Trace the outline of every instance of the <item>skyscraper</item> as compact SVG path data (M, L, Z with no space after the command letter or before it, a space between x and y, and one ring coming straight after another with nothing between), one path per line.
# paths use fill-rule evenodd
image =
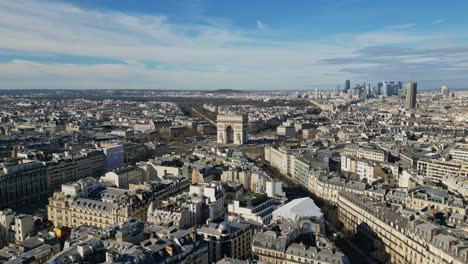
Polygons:
M417 87L417 83L415 82L408 82L407 85L407 91L406 100L407 108L412 109L416 108L416 101Z
M377 95L380 95L381 93L381 89L383 85L383 83L382 82L378 82L377 89Z
M448 86L447 86L443 85L445 86L441 86L441 94L442 94L444 98L448 98L449 96L449 90Z
M380 87L380 89L379 96L384 97L397 95L398 93L398 86L395 82L391 81L389 82L385 81L381 83L379 83Z
M404 97L403 83L400 81L398 81L398 85L397 96L401 98Z
M347 93L350 88L350 80L346 80L345 83L345 85L343 89L343 93Z
M370 84L365 84L364 91L364 95L366 98L370 96L371 92L371 88Z
M387 82L385 80L380 87L379 96L384 97L391 95L389 93L390 88Z

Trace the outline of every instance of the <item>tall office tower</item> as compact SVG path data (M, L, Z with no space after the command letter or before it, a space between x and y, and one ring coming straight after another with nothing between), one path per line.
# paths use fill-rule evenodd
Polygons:
M335 90L335 96L338 96L340 91L340 87L338 84Z
M391 92L392 90L391 95L394 96L398 95L398 92L399 88L398 84L394 82L390 82L392 87Z
M350 88L350 80L346 80L345 83L345 85L343 89L343 93L347 93Z
M441 86L441 94L442 94L444 98L448 98L449 96L449 90L448 86L447 86L443 85L445 86Z
M401 81L398 81L398 82L397 86L398 84L397 96L401 98L404 97L403 85Z
M407 108L412 109L416 108L416 101L417 87L417 83L415 82L408 82L407 85L407 91L406 100Z
M385 81L381 83L378 83L382 85L380 85L379 94L380 97L384 97L389 96L389 92L388 89L389 91L389 86L387 82Z
M361 96L361 87L358 83L353 90L353 95L355 95L359 97Z
M379 96L384 97L390 96L397 95L398 91L398 86L393 81L389 82L385 81L381 84Z
M365 95L368 96L371 94L371 88L370 84L366 84L365 87Z

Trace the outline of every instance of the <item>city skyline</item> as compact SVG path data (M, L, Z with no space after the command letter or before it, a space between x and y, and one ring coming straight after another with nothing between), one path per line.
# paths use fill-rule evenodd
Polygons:
M313 263L327 264L424 263L468 264L468 38L466 14L468 1L452 0L443 1L299 0L292 1L244 0L0 0L0 264L67 263L290 264Z
M0 31L4 37L0 45L0 89L160 89L207 90L224 89L247 90L287 90L332 89L349 79L352 85L365 81L373 85L383 80L417 81L419 90L440 89L441 84L456 88L468 88L468 36L464 29L463 12L468 6L461 1L437 2L426 5L396 1L389 3L373 3L369 1L332 1L281 3L272 4L268 2L221 3L213 1L185 1L174 3L158 1L98 1L0 1Z

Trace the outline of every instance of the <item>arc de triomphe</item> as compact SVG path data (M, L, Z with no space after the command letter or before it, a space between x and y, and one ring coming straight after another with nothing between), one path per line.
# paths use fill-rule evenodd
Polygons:
M247 142L247 137L248 119L247 115L217 115L217 143L222 144L230 144L241 145Z

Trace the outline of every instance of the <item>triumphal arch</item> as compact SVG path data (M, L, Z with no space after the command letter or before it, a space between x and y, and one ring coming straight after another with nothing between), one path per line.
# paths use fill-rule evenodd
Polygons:
M248 119L247 115L217 115L217 143L222 144L230 144L241 145L247 142Z

